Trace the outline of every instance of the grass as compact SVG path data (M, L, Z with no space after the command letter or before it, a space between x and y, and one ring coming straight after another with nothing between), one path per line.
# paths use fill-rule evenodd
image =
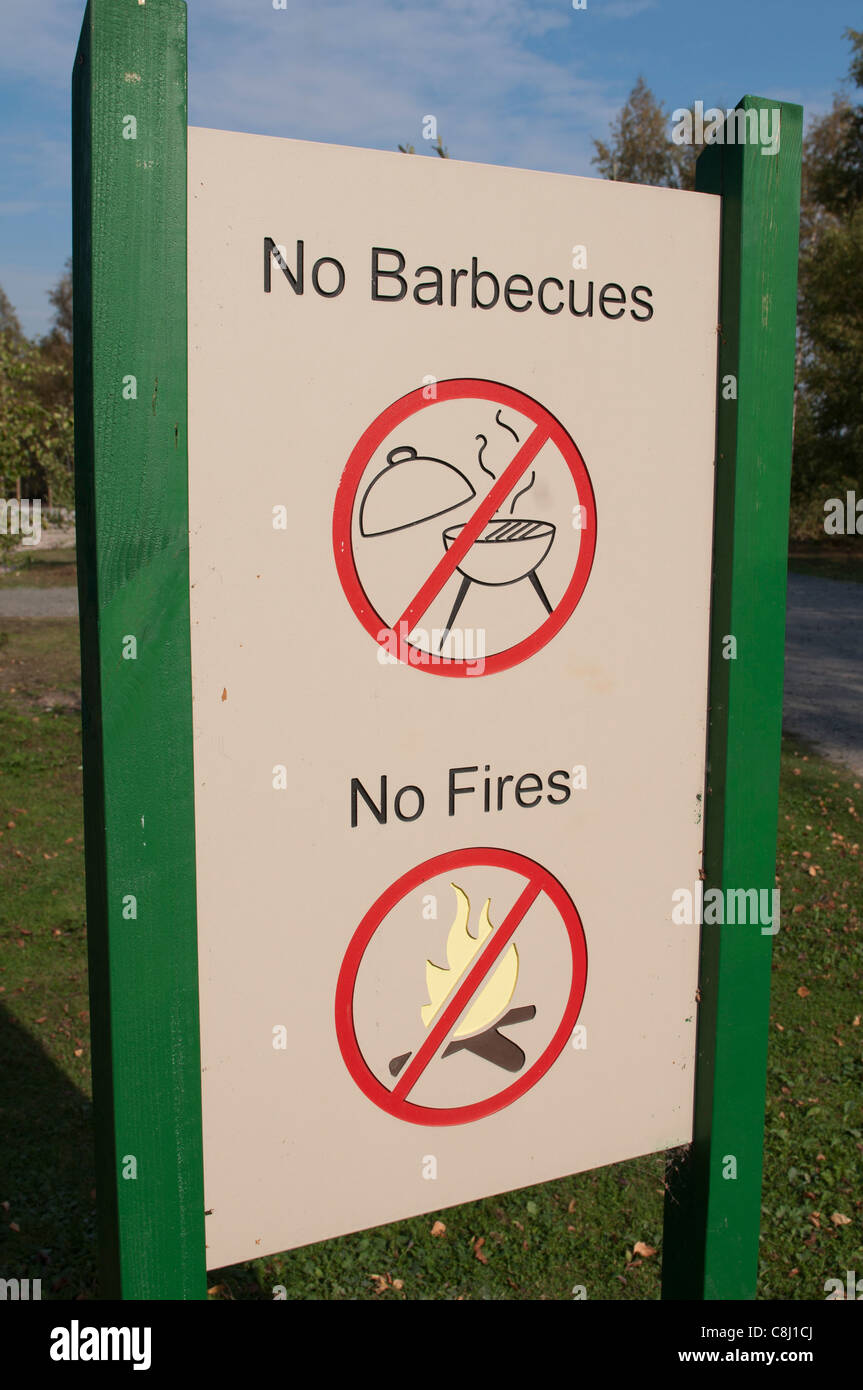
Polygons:
M789 547L789 570L794 573L832 579L863 583L863 538L852 536L826 536L815 540L803 540L791 541Z
M0 569L0 589L65 587L76 584L76 549L72 546L45 550L35 549L15 551L12 563L13 567L6 571Z
M0 1122L5 1139L0 1160L0 1268L4 1273L42 1279L44 1296L73 1297L95 1289L93 1163L89 1089L89 1041L78 696L77 624L73 621L32 623L0 619L0 879L4 884L0 910Z
M16 1142L6 1144L0 1183L0 1273L43 1279L43 1296L59 1299L97 1298L88 1045L76 625L70 621L0 620L0 872L6 886L0 910L0 1125ZM760 1298L822 1299L824 1280L863 1270L859 1177L863 1147L861 985L861 782L788 740L783 753L777 872L782 890L782 924L776 940L769 1046ZM280 1284L289 1299L566 1300L580 1284L590 1299L645 1300L659 1297L664 1158L654 1155L211 1273L211 1300L270 1300Z
M861 1171L863 1167L863 988L863 870L860 780L839 771L798 744L789 744L783 759L777 869L782 895L782 929L775 939L765 1143L768 1156L763 1197L761 1290L765 1298L816 1297L826 1278L863 1268Z

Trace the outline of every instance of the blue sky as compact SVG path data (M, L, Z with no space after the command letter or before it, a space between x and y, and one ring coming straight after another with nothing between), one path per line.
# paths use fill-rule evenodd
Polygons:
M433 113L453 158L591 175L592 136L602 138L640 73L669 110L700 98L707 105L733 106L743 93L801 102L809 115L826 111L848 68L849 46L841 34L861 22L859 6L849 0L731 0L695 6L672 0L587 0L587 9L574 11L569 0L287 0L286 10L273 9L273 0L189 0L189 116L191 124L388 149L410 142L422 151L422 116ZM30 334L45 332L51 316L46 292L61 272L71 244L69 83L84 0L0 0L0 280Z

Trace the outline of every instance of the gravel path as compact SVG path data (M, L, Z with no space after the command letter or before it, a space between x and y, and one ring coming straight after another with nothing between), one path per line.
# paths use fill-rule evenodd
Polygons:
M825 754L863 775L863 584L789 574L785 677L784 729L809 740ZM77 613L77 590L73 587L0 589L0 617L75 617Z
M789 574L784 707L784 729L811 741L820 751L863 776L863 584Z
M0 618L35 618L39 617L58 618L77 617L78 611L77 587L72 586L60 586L52 588L23 587L16 589L0 589Z

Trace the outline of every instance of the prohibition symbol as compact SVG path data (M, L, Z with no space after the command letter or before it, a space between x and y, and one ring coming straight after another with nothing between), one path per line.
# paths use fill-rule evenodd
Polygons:
M384 650L378 655L434 674L459 677L491 674L510 668L535 654L560 631L573 613L587 584L596 548L596 509L591 481L578 447L561 423L531 396L502 383L463 377L413 391L393 403L370 424L352 450L337 491L333 521L334 558L345 595L362 626Z
M404 874L368 910L351 940L340 969L335 1002L336 1033L343 1060L360 1090L381 1109L397 1118L421 1125L457 1125L484 1118L512 1104L539 1082L560 1055L575 1026L585 992L587 961L584 933L577 909L559 881L539 863L513 851L472 847L436 856ZM443 921L427 921L419 909L439 901Z

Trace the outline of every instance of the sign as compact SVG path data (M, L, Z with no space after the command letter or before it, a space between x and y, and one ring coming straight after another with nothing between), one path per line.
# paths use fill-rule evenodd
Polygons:
M684 1142L691 1136L698 937L672 922L674 888L694 882L700 869L714 463L718 209L715 199L588 180L191 129L190 243L208 250L190 264L190 553L205 1162L208 1260L217 1265ZM485 902L499 942L524 883L540 891L513 938L521 981L492 1014L457 991L431 1019L428 969L448 971L449 932L468 899L471 942ZM255 1157L254 1183L234 1152L237 1131ZM432 1151L438 1177L424 1178L422 1156ZM467 970L483 968L495 934Z
M670 1298L753 1298L756 1287L772 930L678 925L670 905L696 878L710 892L764 895L774 886L802 110L746 96L697 163L697 194L187 128L184 0L89 0L73 75L76 480L82 653L85 829L100 1253L105 1297L204 1298L209 1268L694 1140L668 1171L662 1294ZM737 142L759 117L775 130L772 149Z

